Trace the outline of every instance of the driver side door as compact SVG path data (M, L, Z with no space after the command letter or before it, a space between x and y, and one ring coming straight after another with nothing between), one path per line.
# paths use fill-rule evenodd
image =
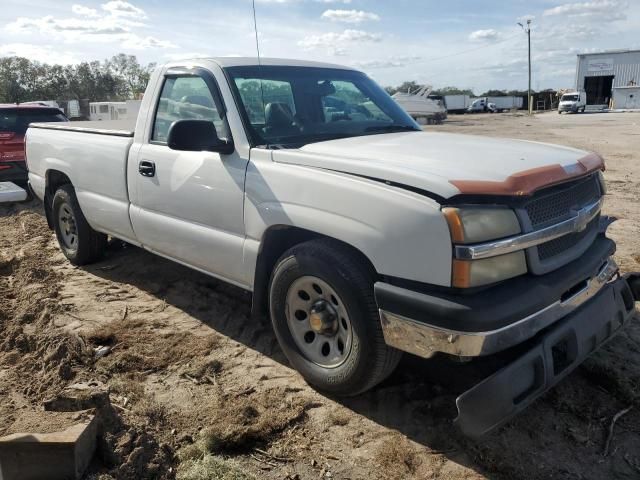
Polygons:
M144 248L243 287L242 251L245 233L243 218L244 180L248 159L241 157L237 151L227 155L206 151L179 151L170 149L167 144L169 128L174 121L189 119L209 120L214 124L218 137L231 139L223 102L215 78L207 70L166 72L147 137L136 154L137 172L131 180L135 182L137 201L131 208L131 221L137 237Z

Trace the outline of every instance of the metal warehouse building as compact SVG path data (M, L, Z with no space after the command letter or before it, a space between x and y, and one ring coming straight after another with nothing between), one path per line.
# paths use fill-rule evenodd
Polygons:
M634 87L640 83L640 50L611 50L598 53L579 54L577 60L576 83L576 89L587 93L587 105L594 105L603 107L626 108L638 108L634 106L638 100Z

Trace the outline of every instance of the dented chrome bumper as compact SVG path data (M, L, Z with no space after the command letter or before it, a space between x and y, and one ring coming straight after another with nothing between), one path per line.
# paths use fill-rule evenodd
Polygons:
M427 318L425 322L412 319L380 309L380 316L384 337L387 344L401 350L423 357L428 358L439 352L465 357L472 357L486 355L498 352L519 344L531 338L545 328L570 314L599 293L617 274L618 268L614 260L610 257L595 276L582 282L566 296L538 311L506 326L495 330L467 332L430 325Z

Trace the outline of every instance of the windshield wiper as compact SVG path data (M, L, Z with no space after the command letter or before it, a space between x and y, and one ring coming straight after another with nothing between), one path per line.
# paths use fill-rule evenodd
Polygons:
M422 131L412 126L400 125L386 125L384 126L372 126L365 129L366 132L378 132L387 133L407 131Z

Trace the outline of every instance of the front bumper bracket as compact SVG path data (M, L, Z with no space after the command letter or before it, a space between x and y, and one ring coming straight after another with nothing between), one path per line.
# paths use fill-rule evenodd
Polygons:
M556 384L585 360L587 356L618 332L635 312L635 301L640 300L639 274L629 274L608 283L596 296L543 333L535 345L524 354L458 397L456 401L459 414L454 423L468 436L479 437L498 427L524 409L543 393Z

